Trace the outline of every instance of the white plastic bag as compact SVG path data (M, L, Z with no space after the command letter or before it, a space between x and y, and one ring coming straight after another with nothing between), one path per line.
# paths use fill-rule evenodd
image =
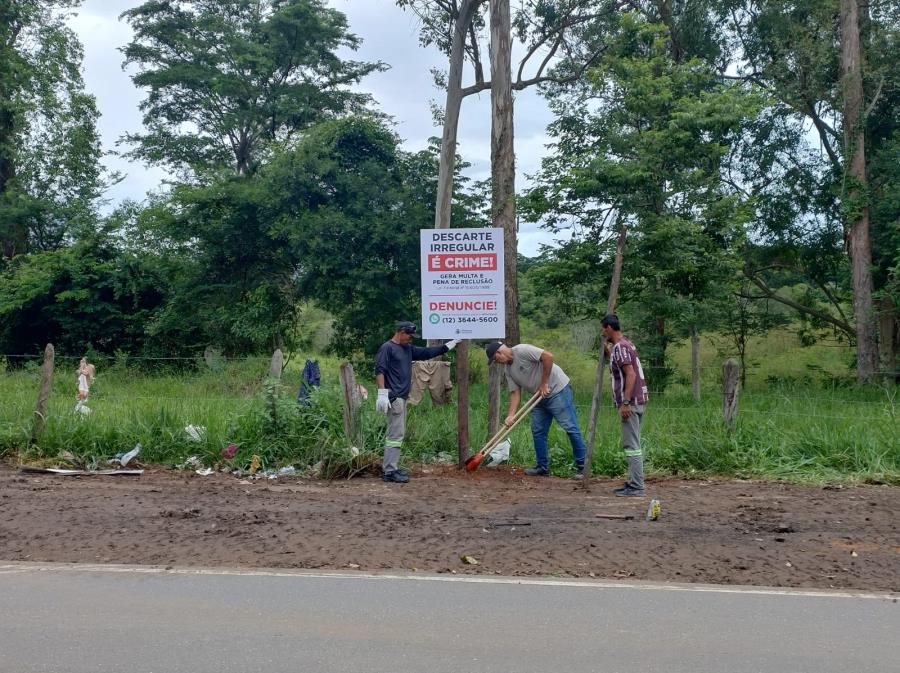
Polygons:
M504 440L492 449L481 463L482 466L496 466L509 459L511 444L509 440Z
M185 427L184 429L186 433L189 437L191 441L197 442L201 442L206 429L202 426L195 426L191 424Z

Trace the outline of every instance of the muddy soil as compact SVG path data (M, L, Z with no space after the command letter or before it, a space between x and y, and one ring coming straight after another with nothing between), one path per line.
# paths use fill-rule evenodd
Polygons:
M648 496L662 501L659 520L646 522L647 498L614 498L611 480L595 479L588 493L572 481L555 478L525 478L519 469L506 466L466 475L450 467L417 468L407 485L387 484L372 476L330 483L294 477L252 481L219 474L207 476L150 468L140 477L66 477L17 473L14 465L0 463L0 561L58 562L322 569L551 576L892 591L900 593L900 488L884 486L818 487L765 482L657 480L648 482Z

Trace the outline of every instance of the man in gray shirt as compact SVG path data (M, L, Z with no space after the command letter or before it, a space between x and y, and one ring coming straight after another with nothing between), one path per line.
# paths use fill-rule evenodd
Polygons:
M523 471L528 476L547 476L549 472L548 434L553 420L568 434L572 447L576 472L574 478L583 479L586 448L578 423L572 390L567 376L561 368L554 363L552 353L529 344L522 344L510 347L496 341L486 345L486 352L489 363L494 362L506 365L506 373L509 390L509 409L504 424L510 425L521 400L521 390L525 389L530 394L539 391L543 399L531 411L531 426L536 456L536 466Z

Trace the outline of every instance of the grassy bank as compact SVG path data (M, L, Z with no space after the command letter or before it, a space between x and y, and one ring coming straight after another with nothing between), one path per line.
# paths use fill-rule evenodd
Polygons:
M253 454L259 455L265 467L309 466L329 456L344 455L352 443L364 451L380 452L385 420L374 412L374 384L364 371L360 378L373 395L361 411L361 442L344 437L337 359L319 358L324 384L307 407L295 403L302 361L291 363L277 392L265 385L266 358L228 362L212 370L176 374L152 373L125 365L101 367L89 403L94 413L84 417L74 411L74 363L60 361L40 448L27 448L39 379L36 368L0 374L0 453L54 456L63 450L98 461L142 443L144 461L173 465L194 454L207 464L218 462L221 448L232 442L239 447L232 464L246 468ZM731 433L723 426L715 352L704 361L702 399L695 404L682 367L665 393L653 395L645 417L644 448L649 473L786 479L796 481L859 481L900 483L899 401L896 387L859 389L837 374L847 366L838 361L831 372L818 361L811 367L780 368L781 376L757 369L742 394L738 423ZM456 407L434 407L427 400L410 411L404 456L409 460L425 462L456 457ZM587 431L595 362L559 336L544 335L561 345L553 350L572 376L581 426ZM593 470L609 476L624 473L625 461L619 446L618 421L606 390L599 420ZM486 435L483 353L472 352L471 443L476 450ZM554 426L550 440L553 471L561 476L572 472L568 439ZM513 432L511 462L530 465L534 457L527 422ZM206 428L200 443L192 440L183 428L189 424Z

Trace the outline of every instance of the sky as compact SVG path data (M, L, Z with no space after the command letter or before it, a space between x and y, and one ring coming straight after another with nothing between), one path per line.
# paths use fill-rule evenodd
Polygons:
M396 7L393 0L328 0L328 4L346 14L351 32L362 38L362 46L350 58L385 62L391 69L368 76L358 88L371 93L379 109L392 117L406 150L415 151L426 147L430 136L441 136L441 130L433 125L432 100L443 106L444 94L434 86L431 68L446 69L446 60L434 47L422 48L418 42L418 22L415 16ZM121 49L131 38L130 26L117 18L124 11L139 4L141 0L85 0L69 22L84 46L84 76L86 89L96 97L101 116L99 126L105 152L115 152L117 142L124 134L142 130L142 116L138 106L145 93L133 86L128 73L123 70ZM526 176L537 172L548 141L546 127L552 118L546 102L533 89L517 93L515 115L517 170L517 189L521 192L528 183ZM490 175L490 94L485 92L479 96L470 96L464 101L459 130L459 154L473 166L466 173L474 179L484 179ZM107 193L110 207L127 198L142 200L147 192L159 188L167 173L161 169L109 155L104 160L108 168L124 173L126 178ZM519 252L530 257L538 253L540 244L552 244L554 238L535 225L522 222L519 236Z

